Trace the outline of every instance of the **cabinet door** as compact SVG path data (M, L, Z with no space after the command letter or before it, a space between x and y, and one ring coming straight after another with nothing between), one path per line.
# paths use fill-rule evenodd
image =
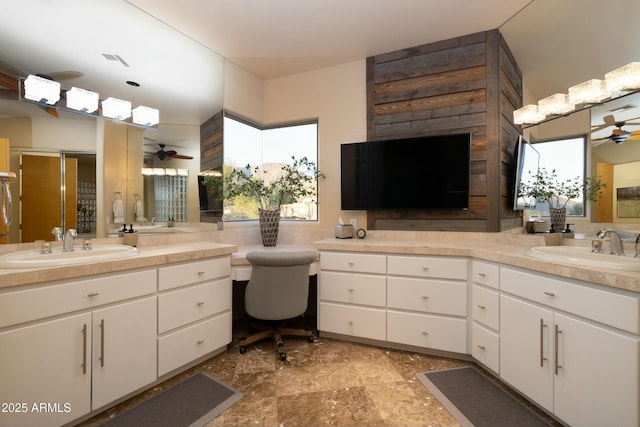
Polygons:
M51 426L64 424L85 414L90 411L91 381L90 355L91 331L91 315L87 313L0 333L0 402L4 405L13 405L0 408L6 410L0 413L0 426Z
M581 426L639 426L640 422L638 406L639 398L639 345L638 338L618 333L563 315L555 314L555 323L558 329L558 368L555 377L555 415L570 425Z
M93 312L93 391L92 408L94 410L116 399L140 388L156 380L157 364L157 298L153 296L144 299L117 305Z
M552 312L517 299L501 295L500 300L500 377L522 392L549 411L553 411L553 372L552 368L553 359L551 333L553 317Z

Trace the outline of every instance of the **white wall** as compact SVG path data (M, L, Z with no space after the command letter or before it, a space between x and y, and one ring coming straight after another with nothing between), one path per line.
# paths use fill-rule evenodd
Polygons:
M333 226L341 215L345 221L356 217L359 227L366 226L366 211L340 212L340 144L366 140L366 63L364 59L332 67L286 77L263 81L232 65L225 66L225 109L265 124L271 124L296 121L306 119L318 119L319 138L319 169L326 174L326 178L320 182L319 203L319 222L298 226L327 228ZM263 99L262 118L258 117L261 94ZM258 81L262 82L262 92L257 86Z

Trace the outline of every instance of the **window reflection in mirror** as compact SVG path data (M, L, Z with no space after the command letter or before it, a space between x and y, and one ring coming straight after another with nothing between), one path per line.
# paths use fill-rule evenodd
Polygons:
M224 172L233 168L244 169L248 163L252 168L258 166L264 171L265 175L274 175L279 172L283 164L292 164L292 157L299 159L305 158L317 165L318 154L317 121L265 127L231 116L226 116L224 120ZM231 201L225 201L223 221L253 220L258 218L258 202L245 197L238 197ZM281 219L309 220L317 221L317 192L315 194L302 200L293 201L283 205L281 211Z

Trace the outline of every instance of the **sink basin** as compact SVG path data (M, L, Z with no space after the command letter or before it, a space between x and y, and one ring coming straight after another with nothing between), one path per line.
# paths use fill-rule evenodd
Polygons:
M50 267L90 263L128 258L138 255L139 251L134 247L116 244L110 245L94 245L91 250L84 250L80 248L70 252L62 252L62 248L55 248L51 254L41 254L39 249L21 251L8 253L0 256L0 268L7 269L23 269L43 267Z
M568 264L607 269L634 271L640 271L640 258L636 258L631 255L622 256L603 253L594 253L587 247L559 246L540 246L530 248L525 251L525 255L535 258L545 260Z

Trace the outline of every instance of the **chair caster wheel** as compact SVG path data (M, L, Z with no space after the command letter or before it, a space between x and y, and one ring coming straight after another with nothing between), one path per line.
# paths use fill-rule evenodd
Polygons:
M246 348L242 346L239 349L240 354L245 354L246 352Z
M279 356L280 356L280 360L282 361L286 361L287 356L286 355L285 353L280 353Z

